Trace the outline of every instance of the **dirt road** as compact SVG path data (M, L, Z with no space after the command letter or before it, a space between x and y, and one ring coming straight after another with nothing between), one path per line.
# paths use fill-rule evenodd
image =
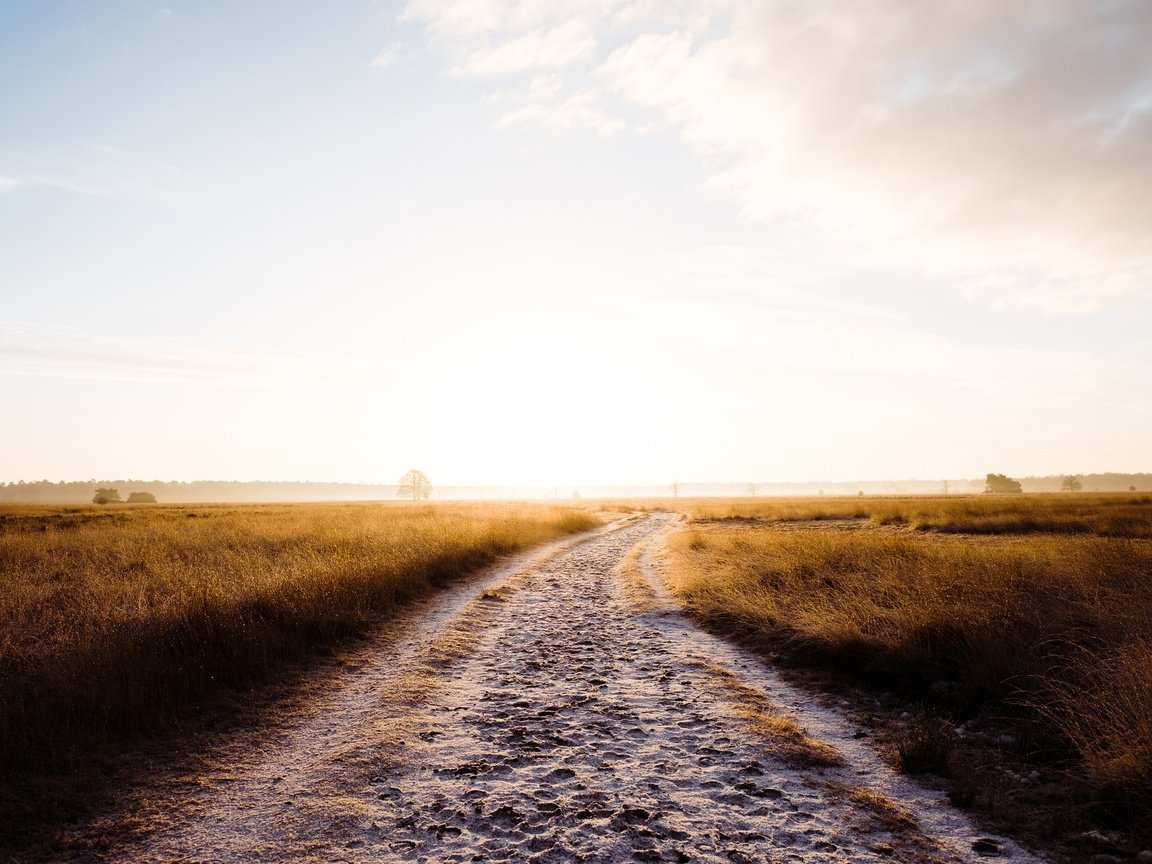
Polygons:
M756 658L697 630L675 610L656 575L660 539L676 517L659 514L519 559L505 568L431 599L407 630L364 646L294 718L207 755L202 771L159 781L137 804L139 820L161 825L149 838L116 850L115 861L985 861L972 844L984 836L938 797L894 775L874 755L860 729L784 684ZM790 713L818 741L798 744L795 736L756 719L766 711ZM1037 861L1007 841L985 837L977 846L1002 858Z

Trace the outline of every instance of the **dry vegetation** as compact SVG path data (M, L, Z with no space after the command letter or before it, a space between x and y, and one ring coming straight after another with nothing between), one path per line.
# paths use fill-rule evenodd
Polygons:
M772 703L756 688L743 683L732 673L724 667L709 663L695 664L709 672L718 686L725 691L730 703L743 720L764 737L767 751L794 768L811 768L840 766L844 764L843 756L834 746L814 738L781 706Z
M1016 535L1037 533L1086 534L1107 537L1150 539L1152 535L1152 497L1145 495L1101 494L1047 495L894 497L806 499L695 499L682 508L697 522L736 520L799 522L854 519L867 520L874 524L908 526L918 530L954 534Z
M0 508L0 776L25 779L0 787L0 811L30 816L70 799L82 775L99 771L100 760L113 746L166 730L220 692L245 691L316 649L359 634L408 599L498 558L564 534L589 529L600 521L585 511L534 505L351 505L106 508Z
M948 761L952 725L993 713L1019 747L1015 755L1042 768L1042 779L1063 777L1063 786L1047 800L1080 807L1070 822L1068 809L1054 808L1048 816L1066 830L1082 815L1148 831L1152 795L1152 499L1132 494L682 502L690 524L670 541L679 595L705 623L776 653L784 663L828 669L850 680L862 679L926 705L952 722L943 728L929 716L912 724L900 745L909 768L939 768Z

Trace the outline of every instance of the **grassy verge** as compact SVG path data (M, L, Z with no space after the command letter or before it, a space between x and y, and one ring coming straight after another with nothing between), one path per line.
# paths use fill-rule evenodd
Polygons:
M829 670L849 681L864 681L929 707L931 713L912 724L898 744L910 770L923 766L952 771L962 801L980 807L981 789L1003 765L965 762L964 729L980 729L980 718L997 717L997 741L1013 743L1011 758L1025 764L1013 773L1012 802L1036 805L1027 818L1056 832L1105 824L1152 839L1152 547L1152 500L1130 496L1053 496L1003 498L798 500L763 502L695 502L687 506L691 522L669 544L679 596L706 624L774 652L785 664ZM983 804L1010 810L1000 793Z
M352 505L102 508L0 508L0 777L0 810L19 821L38 821L68 812L110 753L144 737L164 734L220 693L244 691L270 679L286 664L361 633L405 601L508 554L599 523L588 513L565 508L529 505Z

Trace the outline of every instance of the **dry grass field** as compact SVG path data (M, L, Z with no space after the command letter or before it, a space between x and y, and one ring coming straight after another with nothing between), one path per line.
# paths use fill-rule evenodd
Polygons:
M295 659L358 634L411 598L505 555L599 523L587 512L541 505L463 504L457 505L351 504L340 505L60 508L5 508L0 511L0 775L28 780L3 784L0 805L9 813L69 806L86 773L99 773L102 755L143 736L163 733L219 693L249 690Z
M1048 494L1044 495L974 495L960 496L757 499L697 499L680 503L677 508L689 513L694 521L753 520L771 522L804 522L852 519L867 520L875 524L907 526L923 531L959 534L1017 535L1022 534L1089 534L1097 536L1142 539L1152 539L1152 498L1144 494Z
M1011 758L1040 771L1005 794L1001 782L983 806L1008 811L1008 799L1032 800L1029 819L1049 820L1053 831L1066 830L1081 817L1148 831L1152 787L1152 498L1141 495L1070 495L695 501L677 502L690 521L669 543L676 591L700 621L773 653L786 665L823 669L850 681L866 681L929 709L899 748L908 768L953 766L957 798L981 807L979 785L949 752L962 741L952 731L959 724L995 717L998 742L1011 742Z

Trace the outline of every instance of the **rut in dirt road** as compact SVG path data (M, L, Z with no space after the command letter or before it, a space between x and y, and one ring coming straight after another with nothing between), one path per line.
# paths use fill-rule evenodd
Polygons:
M743 652L696 630L665 602L655 581L639 591L618 570L631 549L668 529L676 517L656 516L594 537L537 565L492 581L469 605L412 666L355 673L379 676L380 693L343 721L338 710L251 765L233 765L226 793L172 801L171 829L122 854L121 860L264 861L540 861L856 862L978 860L972 844L979 835L964 819L886 770L840 718L800 712L801 722L832 744L817 745L808 763L781 749L770 727L756 723L748 701L800 707L804 700ZM1003 840L985 842L1016 861L1036 860ZM375 715L403 713L404 733L399 750L395 727ZM331 753L325 752L324 729L332 730ZM309 750L306 758L292 757L293 746ZM354 724L356 742L348 743L347 724ZM350 746L360 757L339 758Z

